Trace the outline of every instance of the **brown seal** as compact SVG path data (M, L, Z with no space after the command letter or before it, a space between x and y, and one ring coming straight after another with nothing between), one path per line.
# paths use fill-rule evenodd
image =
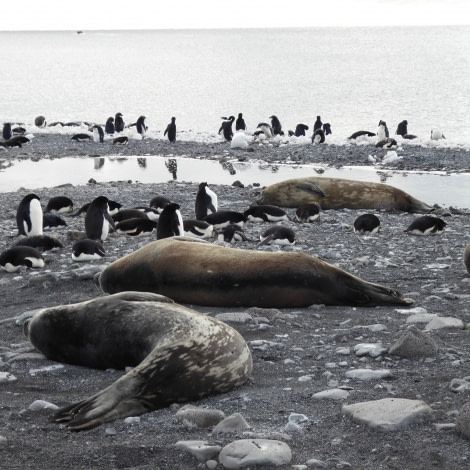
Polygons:
M407 193L397 188L382 183L366 182L335 178L317 177L307 177L286 180L266 187L257 201L258 204L268 204L296 208L302 204L309 202L318 202L323 210L348 208L355 209L394 210L415 213L430 211L432 207L423 202L416 199Z
M238 332L223 322L176 304L172 300L156 294L139 292L125 292L115 295L102 297L85 302L42 309L23 327L32 344L51 360L103 369L111 368L122 369L128 366L136 367L110 386L91 397L58 410L50 419L55 422L64 422L69 429L78 431L92 428L115 419L138 415L168 406L172 403L196 400L211 394L227 392L244 383L252 372L252 357L246 342Z
M112 263L100 273L99 282L103 291L111 294L127 290L155 292L169 297L180 303L229 307L233 306L286 308L293 307L305 307L315 304L363 306L370 307L380 305L407 305L411 303L395 290L367 282L308 254L297 252L265 252L222 247L198 240L181 237L174 237L153 242Z
M470 274L470 243L468 243L464 251L463 258L464 263L467 273Z

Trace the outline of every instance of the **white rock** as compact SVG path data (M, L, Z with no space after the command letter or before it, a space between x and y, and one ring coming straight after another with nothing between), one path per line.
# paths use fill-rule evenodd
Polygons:
M56 410L60 407L52 403L42 400L36 400L27 408L31 411L52 410Z
M386 369L375 370L367 369L354 369L346 372L346 377L361 380L371 380L387 378L392 377L390 370Z
M17 377L8 372L0 372L0 384L11 382L13 382L17 380Z
M354 351L356 356L363 356L368 355L372 357L378 357L383 354L387 353L387 348L383 347L382 343L359 343L354 347Z
M238 431L248 429L249 425L240 413L234 413L224 419L216 425L213 429L214 434L222 433L226 433Z
M438 315L436 314L425 313L421 313L419 314L415 314L410 316L406 319L406 323L408 324L427 323L434 319L438 317Z
M349 392L345 390L336 388L332 389L331 389L315 393L312 397L313 399L320 400L343 400L349 397Z
M464 329L465 326L463 321L457 318L453 317L437 317L430 321L425 327L425 331L429 331L449 328Z
M192 454L200 462L204 462L213 458L218 455L222 448L219 446L207 445L209 444L205 441L192 440L194 441L179 441L174 445L178 449L184 450Z

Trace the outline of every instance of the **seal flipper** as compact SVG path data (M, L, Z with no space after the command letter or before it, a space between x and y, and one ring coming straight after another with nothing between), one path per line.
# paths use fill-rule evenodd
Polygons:
M305 181L303 182L297 183L296 187L301 190L304 190L311 193L315 196L324 197L322 198L326 197L326 193L315 183L310 181Z

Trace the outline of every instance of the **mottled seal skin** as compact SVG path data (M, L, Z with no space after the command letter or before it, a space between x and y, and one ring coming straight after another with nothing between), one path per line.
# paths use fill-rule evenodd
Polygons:
M207 395L227 392L244 383L252 373L252 358L247 344L238 332L226 324L215 319L174 303L171 299L155 294L139 292L124 292L116 295L102 297L85 302L42 309L25 324L24 329L32 344L51 360L101 369L136 366L110 386L87 399L59 409L51 418L52 422L65 423L70 430L79 431L89 429L119 418L135 416L168 406L173 403L197 400Z
M348 208L357 209L391 210L415 213L421 213L431 210L432 207L423 202L416 199L407 193L397 188L382 183L366 182L335 178L315 177L305 177L286 180L269 186L265 188L257 202L259 204L268 204L294 208L308 202L318 202L323 210Z
M468 243L464 251L463 258L464 263L467 273L470 274L470 243Z
M103 291L111 294L128 290L158 293L169 297L180 303L227 307L233 306L279 308L307 307L313 304L360 306L369 307L380 305L408 305L412 303L395 290L367 282L308 254L297 252L265 252L222 247L198 240L181 237L173 237L151 243L116 261L104 269L99 277L99 282Z

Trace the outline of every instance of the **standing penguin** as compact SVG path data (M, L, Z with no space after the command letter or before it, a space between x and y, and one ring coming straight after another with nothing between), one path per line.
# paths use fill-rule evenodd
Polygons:
M9 123L4 123L3 126L3 136L4 140L8 140L11 139L12 135L12 131L11 124Z
M93 131L93 139L95 143L103 143L104 141L104 132L101 126L97 125L95 125L92 127Z
M242 113L239 113L235 124L236 130L237 131L241 130L244 131L246 130L246 126Z
M105 127L105 133L108 135L113 135L115 132L114 118L113 117L109 117L106 122Z
M324 130L320 128L315 130L312 136L312 144L324 143L325 141L325 132L323 131Z
M297 123L294 134L297 137L305 136L306 134L306 132L309 128L309 126L302 123L298 124Z
M271 117L270 115L272 130L273 128L273 134L276 135L284 135L284 133L282 130L282 126L280 121L276 115L272 115Z
M124 122L122 113L118 112L115 116L114 123L115 131L117 132L121 132L124 130L125 124Z
M231 141L233 136L233 134L232 125L235 120L235 116L231 116L228 118L222 117L223 121L220 128L218 132L220 134L223 130L223 135L226 141Z
M175 236L184 236L184 227L179 204L175 203L170 203L165 207L160 215L158 222L157 229L157 238L158 240Z
M195 203L195 209L196 219L200 220L204 219L207 215L218 211L218 201L217 196L208 186L207 182L203 182L199 184L198 194L197 192Z
M164 135L168 135L168 139L170 143L172 143L176 142L176 123L175 125L176 118L172 117L170 122L167 126L166 131L165 129Z
M389 137L389 133L387 125L385 121L380 120L378 126L377 134L378 140L379 141L384 140Z
M319 116L317 116L314 124L313 131L315 132L317 130L322 128L322 124L321 117Z
M109 211L108 198L104 196L99 196L90 203L85 216L85 230L87 237L92 240L96 240L105 241L108 235L109 229L109 224L115 231L115 225L113 220L108 211Z
M18 234L28 236L43 235L43 213L40 202L40 198L36 195L31 193L31 194L26 195L20 203L17 210L17 220Z
M142 116L139 117L136 123L137 132L141 135L142 135L142 139L144 137L147 130L148 129L146 125L145 126L145 121L146 117L142 115Z

